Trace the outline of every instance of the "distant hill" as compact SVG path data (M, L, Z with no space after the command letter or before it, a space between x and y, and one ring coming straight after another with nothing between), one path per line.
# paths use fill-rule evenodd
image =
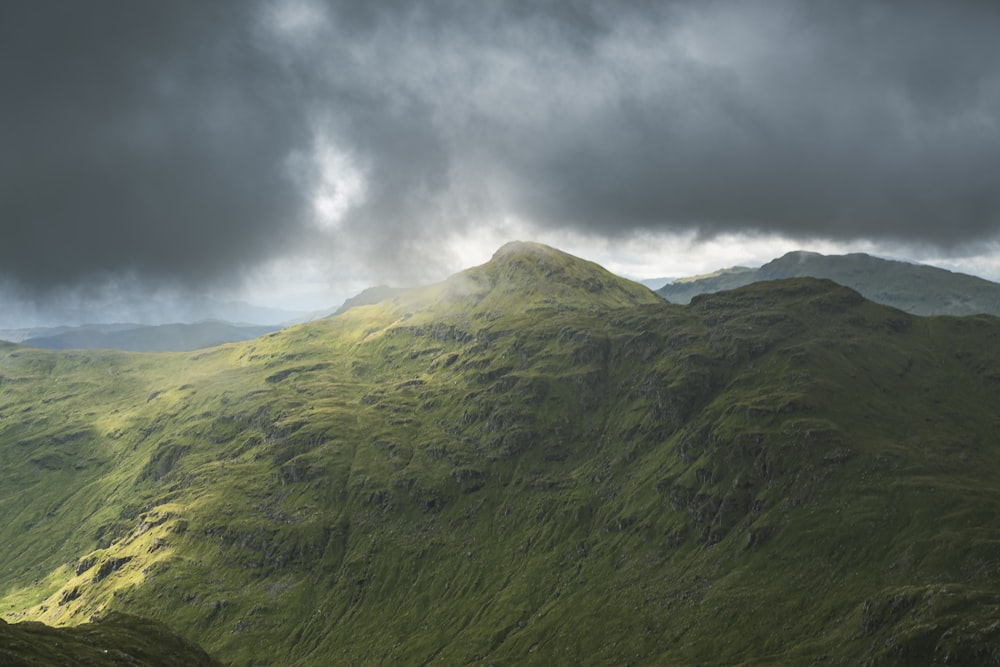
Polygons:
M379 285L365 289L354 296L347 299L338 307L333 307L309 312L286 322L284 326L289 326L311 322L335 315L339 315L354 307L374 304L406 291L405 288L399 288Z
M240 325L219 321L203 321L189 324L170 324L151 326L122 324L104 325L89 325L38 330L28 330L28 335L19 335L18 331L4 332L12 336L8 340L30 346L48 349L109 349L144 352L190 351L226 343L249 340L279 330L280 326Z
M961 315L984 314L1000 315L1000 285L980 278L931 266L878 258L862 253L829 256L811 252L793 251L756 269L744 267L734 267L706 275L680 279L657 290L658 294L672 303L688 304L695 295L731 289L757 282L797 277L808 277L828 279L855 290L867 299L919 315Z
M123 323L101 324L94 323L83 325L41 326L21 328L0 329L0 340L16 343L23 343L32 339L42 339L52 337L57 337L74 332L91 331L103 333L109 333L119 331L124 331L139 328L147 325L136 323Z
M654 291L664 285L671 283L675 278L663 277L656 277L658 278L640 279L636 281Z
M128 322L133 326L151 326L178 323L192 323L215 320L244 325L274 326L287 324L304 315L304 311L283 309L259 306L240 301L222 301L209 298L188 297L183 294L165 297L135 298L104 302L81 302L74 306L66 305L53 310L41 309L27 320L13 316L0 307L0 331L36 328L70 327L99 325L112 326Z
M332 314L340 315L350 309L355 307L374 304L397 295L405 290L401 288L397 288L381 285L366 289L357 295L348 299L337 309Z

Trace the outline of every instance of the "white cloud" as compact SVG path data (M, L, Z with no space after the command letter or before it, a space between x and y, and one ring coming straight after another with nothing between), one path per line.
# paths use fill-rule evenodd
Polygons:
M328 16L324 6L314 0L279 0L266 7L264 14L268 25L280 35L290 39L301 39L309 36L328 25Z
M321 229L334 229L339 228L347 213L364 202L367 191L367 180L364 173L352 156L324 140L318 144L314 158L318 174L317 184L312 196L315 221Z

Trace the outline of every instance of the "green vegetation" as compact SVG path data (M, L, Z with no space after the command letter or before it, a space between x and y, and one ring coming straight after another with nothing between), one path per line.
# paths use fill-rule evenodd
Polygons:
M541 246L512 243L485 264L438 284L250 341L187 354L52 352L0 345L0 610L7 619L74 625L114 610L151 616L233 665L482 664L992 664L1000 662L1000 412L1000 322L992 318L920 318L872 303L831 282L803 279L758 284L675 306L599 267Z
M222 665L202 650L171 633L161 624L149 620L118 613L112 613L91 623L63 629L58 629L34 622L10 624L0 620L0 663L6 667L51 667L55 665L70 667L133 667L137 665L148 667L216 667Z

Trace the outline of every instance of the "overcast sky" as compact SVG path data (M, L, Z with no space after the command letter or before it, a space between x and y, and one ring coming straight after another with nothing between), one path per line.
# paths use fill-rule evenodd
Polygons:
M333 306L369 284L426 282L487 259L501 243L515 238L548 242L634 277L688 275L738 263L760 263L798 247L833 253L857 250L928 261L1000 280L1000 2L571 1L171 0L11 0L0 5L0 286L7 314L40 315L49 303L60 306L144 295L201 294L293 307Z

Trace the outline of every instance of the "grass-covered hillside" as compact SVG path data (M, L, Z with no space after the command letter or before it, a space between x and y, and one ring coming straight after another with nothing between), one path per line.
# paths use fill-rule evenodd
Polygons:
M486 264L435 285L246 342L183 355L41 351L6 344L0 351L0 608L5 618L71 626L114 610L153 617L234 665L412 664L861 664L1000 664L1000 321L992 318L920 318L872 303L831 282L808 279L763 283L675 305L592 264L541 246L511 243Z
M160 624L149 620L118 613L113 613L94 622L66 628L53 628L37 622L7 623L0 619L0 665L8 667L220 667L220 663L199 648L180 638Z
M842 255L825 255L795 250L758 268L734 267L703 276L679 279L659 289L658 293L672 303L687 304L696 295L732 289L756 282L801 277L829 279L855 290L870 300L918 315L963 315L983 314L1000 315L1000 284L976 277L931 266L884 259L861 253Z

